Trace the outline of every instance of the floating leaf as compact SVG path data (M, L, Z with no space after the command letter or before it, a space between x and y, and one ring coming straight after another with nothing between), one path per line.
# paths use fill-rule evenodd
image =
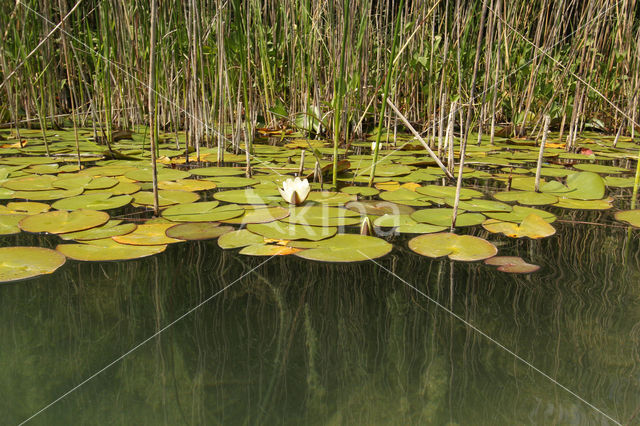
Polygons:
M199 168L191 170L192 175L203 176L215 177L224 176L237 176L244 175L246 172L244 168L224 167L208 167L204 168Z
M75 210L80 209L103 210L115 209L126 205L130 203L133 198L129 195L112 196L110 193L95 193L93 194L89 194L66 198L58 201L52 204L52 208L59 210Z
M214 193L214 198L221 201L240 204L251 204L256 205L276 203L280 202L281 198L280 194L277 188L271 189L255 189L247 188L248 189L222 191Z
M601 176L596 173L590 172L581 172L572 174L567 177L567 187L569 188L569 192L561 194L563 197L581 200L599 200L603 198L605 194L605 183Z
M14 198L14 191L10 190L6 188L0 188L0 200L5 199L10 199Z
M56 248L57 251L72 259L80 261L117 261L143 258L163 252L167 246L165 245L139 246L120 244L108 239L112 244L59 244Z
M579 170L597 173L612 174L616 174L630 172L627 169L619 167L603 165L597 164L586 163L582 164L576 164L572 167Z
M414 238L409 241L409 248L413 251L424 256L438 258L436 257L448 256L451 260L470 261L482 260L494 256L497 252L497 248L491 243L481 238L467 235L459 235L451 233L436 233L423 235Z
M414 212L411 216L412 219L418 222L440 226L451 227L453 209L449 208L433 208L431 209L424 209ZM484 215L480 213L465 213L464 210L459 210L456 220L456 227L474 226L482 223L486 219Z
M163 207L178 204L192 203L200 199L199 195L193 192L176 190L158 190L158 200L159 206ZM154 199L153 192L149 191L141 191L134 194L133 196L133 200L136 204L148 206L154 206Z
M416 211L412 207L391 202L386 201L368 200L364 200L362 201L353 201L346 204L345 207L350 210L360 213L361 217L363 215L382 216L386 214L393 215L408 215Z
M4 214L0 213L0 235L9 235L18 233L22 232L18 225L19 221L23 219L28 216L25 214Z
M297 256L310 260L328 262L355 262L375 259L386 255L392 250L393 246L384 240L376 237L356 234L338 234L331 238L315 242L291 242L287 245L294 247L307 249L296 253Z
M201 222L197 223L185 223L172 226L166 230L166 235L171 238L185 240L202 240L218 238L222 235L234 230L234 228L230 226L221 226L217 223L207 222Z
M140 246L163 245L180 242L183 240L171 238L166 235L166 230L175 225L170 223L147 223L136 226L138 227L132 232L124 235L111 237L116 243Z
M614 216L615 216L616 220L620 221L625 222L635 227L640 227L640 209L631 210L621 211L616 212Z
M430 200L422 194L415 192L405 188L400 188L393 191L386 191L381 193L380 198L385 201L394 202L398 204L403 204L413 206L430 206L431 204Z
M218 201L210 201L206 202L202 202L183 204L169 207L162 212L162 217L175 222L215 222L229 219L240 216L244 213L244 208L236 204L231 204L220 206Z
M218 245L223 249L232 249L236 248L243 247L255 244L260 244L264 243L264 237L260 235L256 234L245 229L239 230L230 232L223 235L218 238Z
M324 227L301 225L277 221L264 224L248 224L247 229L253 233L261 235L265 238L269 239L286 240L295 240L304 239L316 241L328 238L336 234L337 228L328 226Z
M461 210L476 212L508 212L512 210L511 206L502 202L482 199L472 199L468 200L460 200L458 207ZM455 202L455 199L451 197L447 197L445 201L448 205L453 206Z
M533 191L506 191L504 192L500 192L493 194L493 197L501 201L508 202L517 202L524 205L547 205L556 203L559 199L554 195L544 193L540 193Z
M157 181L168 181L188 178L191 174L190 172L173 169L165 168L157 168ZM130 179L141 182L152 182L153 176L152 169L137 169L126 172L124 176Z
M124 235L134 231L137 226L133 223L126 223L122 224L122 220L109 220L108 222L101 226L82 231L60 234L60 237L66 240L74 240L78 241L93 240L108 238L115 236Z
M485 260L484 263L488 265L499 266L498 270L502 272L527 274L530 273L535 272L540 269L540 266L532 264L526 263L523 259L519 257L507 256L495 256Z
M283 222L295 223L303 225L324 226L343 226L359 224L361 219L359 214L353 211L342 208L325 206L308 206L291 207L289 216L283 219Z
M48 175L37 175L35 176L27 176L10 179L3 183L1 186L14 191L37 191L52 190L56 188L52 184L58 179L54 176Z
M322 192L311 192L306 200L308 200L328 205L343 205L347 203L356 199L357 198L353 195L341 192L333 192L326 191Z
M58 252L50 249L38 247L2 247L0 250L0 282L4 283L14 281L26 279L45 274L49 274L54 272L66 262L66 258Z
M14 191L14 199L23 199L37 201L49 201L61 199L79 195L83 192L83 188L77 188L68 190L62 189L41 190L35 191Z
M244 177L234 176L223 176L221 177L211 178L212 183L214 183L220 188L238 188L250 186L258 184L260 181L257 179Z
M20 214L31 215L46 212L50 210L51 206L47 204L43 203L35 202L10 202L5 206L0 205L0 214Z
M518 223L522 222L525 218L531 214L535 214L544 219L547 223L552 223L556 220L556 216L551 213L539 209L528 207L518 206L514 206L512 211L507 213L497 212L487 212L486 216L498 220Z
M44 232L54 234L59 234L84 230L102 225L110 219L108 214L100 211L79 209L74 211L52 211L26 217L19 222L20 229L28 232L39 233Z
M456 186L448 186L428 185L416 189L416 192L428 196L438 198L455 197L456 191ZM461 188L460 193L460 199L465 200L473 198L480 198L484 196L482 192L475 190L467 188Z
M243 247L239 252L240 254L254 256L265 256L288 255L293 254L298 252L302 250L302 249L278 245L266 244L254 244Z
M340 189L340 191L351 195L374 196L379 193L379 189L363 186L348 186Z
M205 180L187 179L181 179L174 181L164 181L158 183L158 188L168 190L177 190L193 192L197 191L210 190L216 188L216 184L213 182Z
M613 199L609 197L610 198L599 200L579 200L564 198L560 198L558 202L553 206L570 209L589 210L605 210L611 208Z
M502 233L509 237L516 238L521 238L526 237L534 239L542 238L553 235L556 231L555 228L535 213L532 213L525 218L519 225L512 222L501 221L496 219L487 219L482 225L486 230L492 233Z
M378 227L397 227L401 225L415 225L418 223L409 216L411 215L386 215L378 217L374 220L373 224Z

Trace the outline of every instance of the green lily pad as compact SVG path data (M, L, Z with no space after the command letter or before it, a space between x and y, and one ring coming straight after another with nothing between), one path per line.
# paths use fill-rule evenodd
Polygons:
M163 207L178 204L192 203L200 199L199 195L193 192L174 190L158 190L158 200L159 206ZM154 199L153 192L149 191L141 191L133 194L133 202L139 205L150 206L154 206Z
M525 218L520 224L493 219L489 219L482 223L483 228L492 233L501 233L512 238L522 238L527 237L533 239L537 239L547 237L556 233L556 229L541 217L534 213L532 213Z
M427 185L416 189L417 193L432 197L439 198L455 197L456 191L456 186L451 186ZM460 195L460 200L467 200L473 198L480 198L484 196L482 192L475 190L467 188L461 188Z
M110 219L108 214L100 211L79 209L72 211L52 211L26 217L19 222L20 228L26 232L39 233L44 232L54 234L59 234L79 231L96 227L104 224Z
M605 199L599 200L580 200L564 198L560 198L558 202L553 206L570 209L587 210L605 210L611 208L613 199L609 197Z
M116 186L119 182L117 179L109 177L100 177L92 178L86 175L76 174L60 177L52 183L54 187L62 189L72 189L80 187L86 190L104 190Z
M255 244L260 244L264 243L264 237L260 235L256 234L245 229L226 233L218 238L218 245L223 249L231 249L243 247Z
M279 240L296 240L303 239L315 241L325 239L335 235L337 231L337 227L322 226L324 227L315 226L301 225L277 221L263 224L251 224L247 225L247 229L253 233L261 235L265 238Z
M635 181L634 177L626 177L606 176L604 179L605 185L609 187L628 188L632 188L634 185L634 181Z
M239 188L256 185L260 182L258 179L244 177L238 176L223 176L221 177L211 178L212 183L215 183L216 186L220 188Z
M346 204L345 207L350 210L357 212L361 215L382 216L386 214L393 215L409 215L415 211L412 207L387 201L367 200L361 201L353 201Z
M83 192L83 188L76 188L74 189L65 190L63 189L41 190L35 191L14 191L14 199L22 199L36 201L51 201L70 197L79 195Z
M288 246L299 248L305 248L305 250L295 253L296 256L311 260L327 262L355 262L375 259L386 255L392 250L393 246L389 243L382 239L375 237L356 234L338 234L331 238L315 242L290 242Z
M246 206L243 215L229 219L219 221L228 224L240 224L240 225L252 223L266 223L286 218L290 213L289 209L277 206L272 207L260 206L252 207L254 206Z
M166 230L175 225L171 223L147 223L136 226L138 227L133 232L123 235L111 237L117 243L122 244L140 246L167 245L166 244L182 242L182 240L171 238L166 235Z
M572 167L579 170L597 173L612 174L617 174L622 173L629 172L629 170L620 167L603 165L597 164L584 163L582 164L576 164Z
M43 203L35 202L10 202L5 206L0 205L0 214L20 214L31 215L46 212L50 210L51 206L47 204Z
M351 195L374 196L378 194L379 190L375 188L363 186L348 186L340 189L340 191Z
M119 181L116 185L109 188L104 189L88 190L85 189L84 194L95 193L109 193L115 195L131 195L141 190L141 186L135 183L131 182L127 182Z
M418 223L409 216L411 215L385 215L377 217L373 222L374 226L381 227L397 227L403 225L415 225Z
M187 179L181 179L174 181L163 181L158 183L158 188L168 190L177 190L193 192L197 191L210 190L216 188L217 185L213 182L205 180Z
M253 244L243 247L239 252L240 254L254 256L267 256L286 255L293 254L302 250L299 249L281 245L267 244Z
M180 170L165 168L157 168L157 181L169 181L173 180L184 179L192 175L189 172ZM152 182L153 178L152 173L152 169L139 169L133 170L126 172L124 176L130 179L140 182Z
M409 241L409 248L413 251L424 256L436 258L446 256L453 260L468 261L474 261L486 259L494 256L497 252L497 248L491 243L481 238L467 235L459 235L451 233L437 233L422 235L414 238Z
M325 226L343 226L360 224L360 215L353 211L342 208L326 206L315 206L305 205L307 206L294 207L290 208L290 212L289 216L283 219L282 222L294 223L302 225Z
M631 210L621 211L616 212L614 216L615 216L616 220L620 221L625 222L635 227L640 227L640 209Z
M56 201L52 205L53 208L59 210L75 210L80 209L103 210L115 209L126 205L130 203L133 198L129 195L112 196L110 193L95 193L93 194L87 194L71 197Z
M21 280L30 278L45 274L49 274L54 272L66 262L66 257L53 250L39 247L2 247L0 250L0 282L3 283Z
M423 207L430 206L431 204L430 200L422 194L410 190L405 188L400 188L393 191L385 191L380 193L379 197L383 200L396 203L401 204L419 207Z
M54 176L50 175L40 175L32 176L27 176L10 179L3 183L2 186L13 191L37 191L52 190L56 188L52 184L58 179Z
M6 199L10 199L14 198L14 191L10 190L6 188L0 188L0 200Z
M518 223L522 222L525 218L531 214L535 214L539 216L549 223L553 223L556 219L556 216L553 214L539 209L528 207L518 206L514 206L512 211L507 213L497 212L487 212L485 216L502 221L513 222Z
M341 192L331 192L327 191L319 192L315 191L309 193L308 200L327 205L343 205L351 201L356 201L356 196L349 194Z
M248 189L232 190L217 192L214 194L214 198L218 200L230 203L259 205L277 203L281 201L282 199L278 190L276 189L256 189L246 188Z
M418 234L422 234L435 233L443 231L449 228L444 226L439 226L422 223L417 223L415 224L403 224L399 226L395 229L397 233Z
M112 244L107 246L95 244L59 244L56 248L57 251L72 259L80 261L118 261L136 259L142 258L154 255L162 252L166 249L166 245L139 246L120 244L108 239Z
M558 201L558 197L550 194L532 191L521 191L516 190L512 191L499 192L492 195L493 197L504 202L517 202L524 205L547 205L556 203Z
M424 209L414 212L410 217L417 222L440 226L451 227L453 209L449 208L433 208L431 209ZM472 226L481 224L486 218L482 213L465 213L464 210L459 210L456 220L456 227Z
M483 199L472 199L468 200L460 200L458 207L461 210L476 212L494 212L498 211L503 212L508 212L512 210L512 206L498 201L487 200ZM447 205L453 206L456 200L452 197L448 197L444 199Z
M229 219L240 216L244 213L244 208L236 204L231 204L220 206L218 201L209 201L207 202L199 202L195 203L181 204L169 207L162 212L162 217L175 222L215 222Z
M115 236L124 235L134 231L136 229L137 225L133 223L124 223L120 220L110 220L102 226L100 226L82 231L61 234L60 237L65 240L74 240L78 241L93 240L108 238Z
M28 216L25 214L4 214L0 213L0 235L7 235L16 234L22 232L18 225L19 221L23 219Z
M244 168L226 167L208 167L204 168L191 169L191 172L193 175L200 176L217 177L224 176L237 176L244 175L246 172Z
M599 200L603 198L605 194L605 183L601 176L596 173L590 172L581 172L572 174L567 177L567 186L570 192L562 193L561 196L568 198L580 200Z
M166 230L166 235L171 238L185 240L204 240L217 238L224 234L225 234L234 230L234 228L230 226L221 226L217 223L207 222L200 222L198 223L184 223L172 226Z
M535 272L540 269L540 266L532 264L526 263L523 259L519 257L509 256L495 256L485 260L484 263L488 265L498 266L498 270L502 272L526 274L530 273Z

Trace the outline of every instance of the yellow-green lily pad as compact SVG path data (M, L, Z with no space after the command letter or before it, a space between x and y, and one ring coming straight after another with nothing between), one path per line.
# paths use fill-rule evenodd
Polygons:
M175 181L163 181L158 183L159 189L172 190L177 190L188 191L192 192L199 191L210 190L216 188L216 184L213 182L205 180L187 179L180 179Z
M289 209L277 206L270 207L262 206L245 206L243 215L229 219L221 220L219 221L228 224L237 224L242 225L252 223L267 223L286 218L290 213Z
M281 220L284 222L294 223L302 225L325 226L344 226L360 224L360 215L353 211L342 208L326 206L318 206L304 205L306 206L291 207L289 216Z
M241 216L244 212L244 208L236 204L231 204L220 206L218 201L210 201L206 202L199 202L195 203L181 204L169 207L162 212L162 217L175 222L215 222Z
M303 248L306 249L295 253L296 256L311 260L326 262L355 262L375 259L386 255L392 250L393 246L385 240L375 237L356 234L339 234L332 237L321 241L309 242L301 242L297 241L288 243L289 246L297 248Z
M45 274L49 274L54 272L66 262L66 257L53 250L39 247L2 247L0 250L0 283L16 281L30 278Z
M56 248L57 251L69 258L80 261L118 261L142 258L157 254L162 252L166 249L166 245L137 246L133 245L118 244L110 239L114 243L107 245L90 244L59 244Z
M316 226L300 225L292 223L286 223L279 220L274 222L259 224L251 224L247 225L247 229L253 233L261 235L265 238L269 239L284 240L296 240L303 239L315 241L328 238L336 234L338 228L327 226Z
M197 193L187 191L173 190L158 190L158 200L159 206L163 207L178 204L193 203L201 198ZM140 205L149 206L154 206L154 197L152 191L141 191L133 194L133 202Z
M223 249L231 249L243 247L248 246L254 244L262 244L265 240L263 236L256 234L245 229L226 233L218 238L218 245Z
M605 210L611 208L613 199L609 197L605 199L599 200L581 200L565 198L560 198L558 202L553 206L570 209L587 210Z
M134 231L137 226L133 223L122 223L122 220L109 220L108 222L101 226L82 231L60 234L60 237L65 240L74 240L78 241L93 240L108 238L115 236L124 235Z
M46 212L50 210L51 206L45 203L33 202L10 202L5 206L0 205L0 214L20 214L31 215Z
M75 210L80 209L103 210L107 210L122 207L130 203L133 198L129 195L112 196L110 193L95 193L91 194L85 194L56 201L52 205L53 208L59 210Z
M230 203L245 204L252 204L256 205L277 203L281 201L282 199L278 190L276 189L254 189L248 188L246 189L222 191L214 193L214 198L218 200Z
M54 176L50 175L38 175L34 176L30 175L27 176L9 179L1 185L6 188L15 191L42 191L55 189L53 183L58 179Z
M497 252L497 248L491 243L481 238L467 235L459 235L451 233L437 233L422 235L414 238L409 241L409 248L413 251L424 256L436 258L446 256L453 260L466 261L474 261L486 259L494 256Z
M640 209L635 209L633 210L619 211L614 214L616 220L620 221L625 222L635 227L640 227Z
M553 214L540 209L533 208L529 207L519 206L514 206L512 211L507 213L503 212L487 212L486 214L489 218L496 219L501 221L505 221L519 223L523 221L526 217L533 213L544 219L547 223L552 223L556 220L556 216Z
M22 199L36 201L49 201L76 196L81 194L83 192L83 188L77 188L68 190L62 189L51 189L47 190L27 191L15 191L13 197L13 198L18 199Z
M430 209L424 209L414 212L410 217L417 222L440 226L450 227L452 223L453 208L432 208ZM456 227L474 226L482 223L486 218L482 213L467 213L463 210L459 210L456 219Z
M513 238L520 238L527 237L533 239L537 239L547 237L556 233L556 229L541 217L534 213L532 213L526 217L520 224L494 219L489 219L482 223L483 228L492 233L502 233L507 236Z
M104 212L92 210L79 209L72 211L52 211L29 216L21 220L19 223L20 228L26 232L59 234L84 230L103 225L109 220L109 215Z
M166 235L171 238L185 240L204 240L217 238L224 234L225 234L234 230L233 226L219 226L219 224L214 222L199 222L195 223L185 223L174 225L166 230Z
M405 188L400 188L393 191L387 191L380 193L379 197L383 200L400 204L415 206L425 207L431 205L429 198L422 194Z
M526 191L515 190L511 191L500 192L493 194L493 197L504 202L517 202L524 205L547 205L556 203L558 200L557 196L546 193L531 191Z
M367 215L368 216L382 216L386 214L393 215L409 215L416 210L410 206L386 201L370 200L364 200L362 201L353 201L346 204L345 207L350 210L360 213L361 216Z
M29 215L23 214L4 214L0 213L0 235L7 235L16 234L22 232L18 225L19 221L23 219Z
M136 226L138 227L133 232L123 235L111 237L116 242L122 244L141 246L166 245L172 243L182 242L183 240L171 238L166 235L166 230L175 225L171 223L147 223Z

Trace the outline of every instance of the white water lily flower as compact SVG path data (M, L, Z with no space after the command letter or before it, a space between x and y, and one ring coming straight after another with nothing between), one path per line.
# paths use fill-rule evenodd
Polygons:
M295 179L288 179L283 182L283 188L278 188L280 193L284 200L291 204L298 205L304 202L307 198L310 192L310 187L309 183L307 179L302 180L298 177L295 177Z
M374 142L376 141L372 142L371 147L372 152L375 151L376 146L376 142Z

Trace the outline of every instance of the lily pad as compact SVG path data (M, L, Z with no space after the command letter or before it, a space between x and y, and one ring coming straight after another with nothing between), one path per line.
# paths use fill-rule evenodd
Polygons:
M430 200L424 195L405 188L400 188L393 191L387 191L380 193L379 197L383 200L399 204L403 204L413 206L419 206L423 207L430 206L431 204Z
M239 251L240 254L254 256L273 256L288 255L296 253L302 250L302 249L295 248L281 245L265 244L255 244L246 246Z
M163 181L158 183L158 188L168 190L177 190L193 192L197 191L210 190L216 188L216 184L213 182L205 180L187 179L181 179L174 181Z
M0 213L0 235L7 235L16 234L22 232L18 225L19 221L23 219L28 216L25 214L4 214Z
M367 200L361 201L353 201L346 204L345 207L350 210L360 213L360 215L382 216L386 214L393 215L408 215L416 211L412 207L387 201Z
M49 274L54 272L66 262L66 257L53 250L39 247L2 247L0 250L0 282L3 283L21 280L30 278L45 274Z
M220 206L218 201L210 201L206 202L199 202L195 203L181 204L169 207L162 212L162 217L175 222L215 222L241 216L244 212L244 208L236 204L231 204Z
M416 189L416 192L431 197L440 198L455 197L456 191L456 186L451 186L427 185ZM475 190L467 188L461 188L460 195L460 200L467 200L473 198L480 198L484 196L482 192Z
M166 245L137 246L131 245L120 244L108 239L113 244L59 244L56 248L57 251L72 259L80 261L116 261L136 259L151 256L162 252L166 249Z
M218 238L218 245L223 249L231 249L243 247L255 244L262 244L265 240L263 236L256 234L245 229L226 233Z
M330 191L316 192L309 192L308 200L328 205L343 205L351 201L356 201L356 196L349 194L341 192L328 192Z
M13 197L16 199L22 199L36 201L51 201L75 196L79 195L83 192L83 188L77 188L68 190L62 189L41 190L35 191L15 191Z
M567 186L570 192L562 193L561 196L568 198L580 200L599 200L603 198L605 194L605 183L601 176L596 173L590 172L581 172L577 173L571 174L567 177Z
M50 175L40 175L32 176L27 176L10 179L3 183L1 186L14 191L37 191L52 190L56 188L52 184L58 179L54 176Z
M510 191L500 192L493 194L493 197L504 202L517 202L524 205L547 205L555 203L558 201L558 197L554 195L532 191L519 191Z
M379 189L363 186L348 186L340 189L340 191L351 195L374 196L379 193Z
M620 221L625 222L635 227L640 227L640 209L631 210L621 211L616 212L614 216L615 216L616 220Z
M461 210L476 212L508 212L512 210L512 206L498 201L487 200L483 199L471 199L469 200L460 200L458 207ZM444 200L448 205L453 206L456 200L452 197L448 197Z
M453 209L449 208L433 208L431 209L424 209L414 212L410 217L417 222L440 226L451 227ZM459 210L456 220L456 227L474 226L482 223L486 218L482 213L465 213L464 210Z
M609 197L610 198L599 200L580 200L565 198L560 198L558 202L553 206L570 209L587 210L605 210L611 208L613 199Z
M20 229L28 232L39 233L44 232L54 234L59 234L79 231L96 227L105 224L109 219L109 215L104 212L92 210L79 209L72 211L52 211L26 217L19 222Z
M555 228L538 215L533 213L527 216L519 225L512 222L501 221L496 219L489 219L482 223L483 228L492 233L502 233L508 237L517 238L527 237L533 239L537 239L547 237L552 235L556 232Z
M221 222L229 224L240 224L240 225L252 223L266 223L286 218L290 213L289 209L277 206L270 207L262 206L245 206L244 214L240 216L220 221Z
M59 210L75 210L80 209L103 210L115 209L126 205L130 203L133 198L129 195L112 196L110 193L95 193L93 194L88 194L71 197L59 200L52 204L52 208Z
M533 208L529 207L519 206L514 206L512 211L507 213L499 212L487 212L485 216L502 221L519 223L523 221L526 217L533 213L542 218L548 223L552 223L556 220L556 216L553 214L540 209Z
M166 230L166 235L171 238L185 240L204 240L217 238L224 234L225 234L234 230L234 228L230 226L219 226L219 224L214 222L200 222L198 223L185 223L172 226Z
M10 202L5 206L0 205L0 214L20 214L31 215L46 212L50 210L51 206L45 203L33 202Z
M326 206L308 206L295 207L291 207L289 216L283 219L283 222L295 223L303 225L324 226L343 226L359 224L361 219L359 214L350 210L342 208Z
M232 190L217 192L214 194L214 198L218 200L230 203L259 205L277 203L281 201L281 197L279 191L276 189L256 189L246 188L248 189Z
M141 246L166 245L172 243L182 242L183 240L168 237L166 234L166 230L175 225L171 223L155 223L149 224L147 223L136 226L138 227L132 232L124 235L111 237L116 242L122 244Z
M133 223L124 223L120 220L109 220L108 222L101 226L82 231L60 234L60 237L66 240L74 240L78 241L93 240L108 238L115 236L124 235L134 231L137 226Z
M256 185L260 182L258 179L244 177L238 176L223 176L221 177L211 178L212 183L214 183L217 187L222 188L239 188Z
M251 224L247 225L247 229L253 233L261 235L265 238L279 240L296 240L303 239L315 241L325 239L335 235L337 231L336 227L325 226L321 227L317 226L300 225L292 223L287 223L279 221L262 224Z
M414 238L409 241L409 248L413 251L421 255L434 258L446 256L453 260L468 261L474 261L486 259L494 256L497 252L497 248L491 243L481 238L467 235L459 235L451 233L437 233L422 235Z
M386 255L392 250L393 246L389 243L382 239L375 237L356 234L338 234L331 238L315 242L292 242L287 245L294 247L307 249L296 253L296 256L311 260L327 262L355 262L375 259Z
M616 174L629 172L629 170L620 167L604 165L596 164L585 163L581 164L576 164L572 167L579 170L597 173L612 174Z
M157 181L168 181L181 179L185 179L191 175L189 172L180 170L165 168L157 168ZM124 176L131 179L141 182L152 182L153 178L151 169L137 169L126 172Z
M200 199L199 195L193 192L176 190L158 190L158 200L159 206L163 207L178 204L192 203ZM149 206L154 206L154 199L153 192L149 191L141 191L133 194L133 202L140 205Z
M498 266L498 270L502 272L527 274L530 273L535 272L540 269L540 266L532 264L526 263L522 258L513 256L495 256L485 260L484 263L488 265Z
M203 176L215 177L224 176L237 176L244 175L246 172L244 168L226 167L208 167L204 168L199 168L191 170L192 175Z

